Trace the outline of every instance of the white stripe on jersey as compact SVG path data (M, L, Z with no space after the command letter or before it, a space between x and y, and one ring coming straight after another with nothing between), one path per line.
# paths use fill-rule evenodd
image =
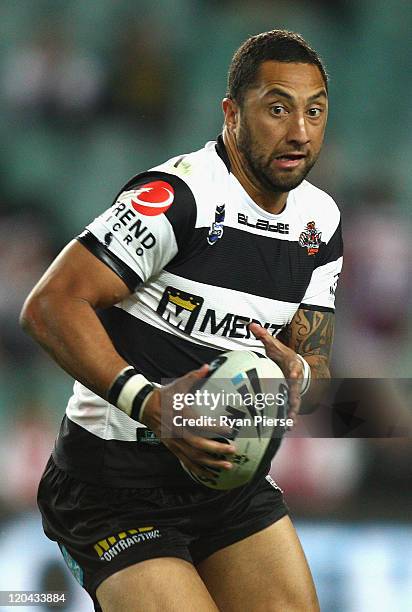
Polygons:
M251 320L256 318L263 326L266 322L272 326L269 330L272 334L286 322L290 322L300 304L274 300L220 287L207 285L163 271L137 292L126 299L118 306L133 316L163 331L203 346L227 350L254 350L263 352L261 343L251 333L249 338L232 338L222 334L229 329L230 323L228 313ZM177 314L176 305L169 301L162 317L156 311L167 286L177 287L184 292L203 300L198 312L195 323L189 337L184 333L185 323L190 313L187 309ZM207 332L226 318L227 323L223 324L221 334ZM205 329L201 331L203 324Z
M337 283L342 267L343 261L343 257L341 257L336 260L320 266L313 271L310 284L302 300L302 304L309 304L315 306L321 306L328 307L333 309L335 301L335 292Z
M132 419L118 408L110 404L77 381L73 385L73 394L70 399L67 406L66 413L69 419L99 438L107 440L136 441L136 428L145 426Z

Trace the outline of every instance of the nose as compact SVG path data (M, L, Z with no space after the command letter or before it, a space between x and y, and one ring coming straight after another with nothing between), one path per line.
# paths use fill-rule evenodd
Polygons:
M292 115L289 122L288 129L287 138L288 142L293 143L300 146L307 144L310 140L304 113L297 113L296 115Z

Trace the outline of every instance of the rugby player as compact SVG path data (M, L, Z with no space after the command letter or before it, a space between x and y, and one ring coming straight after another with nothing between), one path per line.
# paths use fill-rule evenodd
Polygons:
M161 610L310 612L319 609L312 577L279 488L266 475L271 464L269 458L248 485L229 491L216 491L194 482L181 465L199 475L208 475L208 468L231 469L235 444L226 445L186 431L179 437L162 435L161 419L172 410L172 394L185 392L208 372L208 362L225 350L251 349L273 358L290 381L290 416L299 412L301 394L311 378L327 378L334 322L334 294L343 258L339 211L331 197L304 179L318 158L323 140L328 110L327 74L317 53L297 34L274 29L248 39L235 53L229 71L227 95L223 101L224 126L222 135L198 151L176 157L131 179L118 194L112 207L93 222L63 250L30 294L22 311L22 325L76 381L55 446L40 483L38 499L46 535L57 542L71 571L92 597L96 609L104 612ZM270 452L273 456L280 441L272 439ZM161 387L164 378L174 381Z

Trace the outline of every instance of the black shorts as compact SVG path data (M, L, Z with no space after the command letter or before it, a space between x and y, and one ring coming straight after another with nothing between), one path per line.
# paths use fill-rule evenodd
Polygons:
M96 590L100 583L115 572L141 561L159 557L178 557L195 565L217 551L263 529L288 513L281 491L274 482L263 477L243 487L223 492L215 491L194 483L193 487L164 487L128 489L103 488L76 480L55 465L50 457L40 483L38 495L38 503L43 519L43 527L47 536L58 543L67 564L75 577L91 596L95 604L95 609L100 610L95 595Z

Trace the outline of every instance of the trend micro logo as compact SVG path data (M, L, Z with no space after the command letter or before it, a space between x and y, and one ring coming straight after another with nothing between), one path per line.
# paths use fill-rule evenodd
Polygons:
M172 325L180 329L189 335L192 331L204 301L202 297L193 295L172 287L168 286L165 290L157 309L157 313Z
M131 204L136 211L146 216L156 216L166 212L170 207L174 200L174 189L170 184L164 181L159 180L157 181L152 181L133 191L131 199Z
M136 544L161 537L160 531L152 526L148 526L128 530L108 537L99 541L93 546L101 561L110 561L121 552Z

